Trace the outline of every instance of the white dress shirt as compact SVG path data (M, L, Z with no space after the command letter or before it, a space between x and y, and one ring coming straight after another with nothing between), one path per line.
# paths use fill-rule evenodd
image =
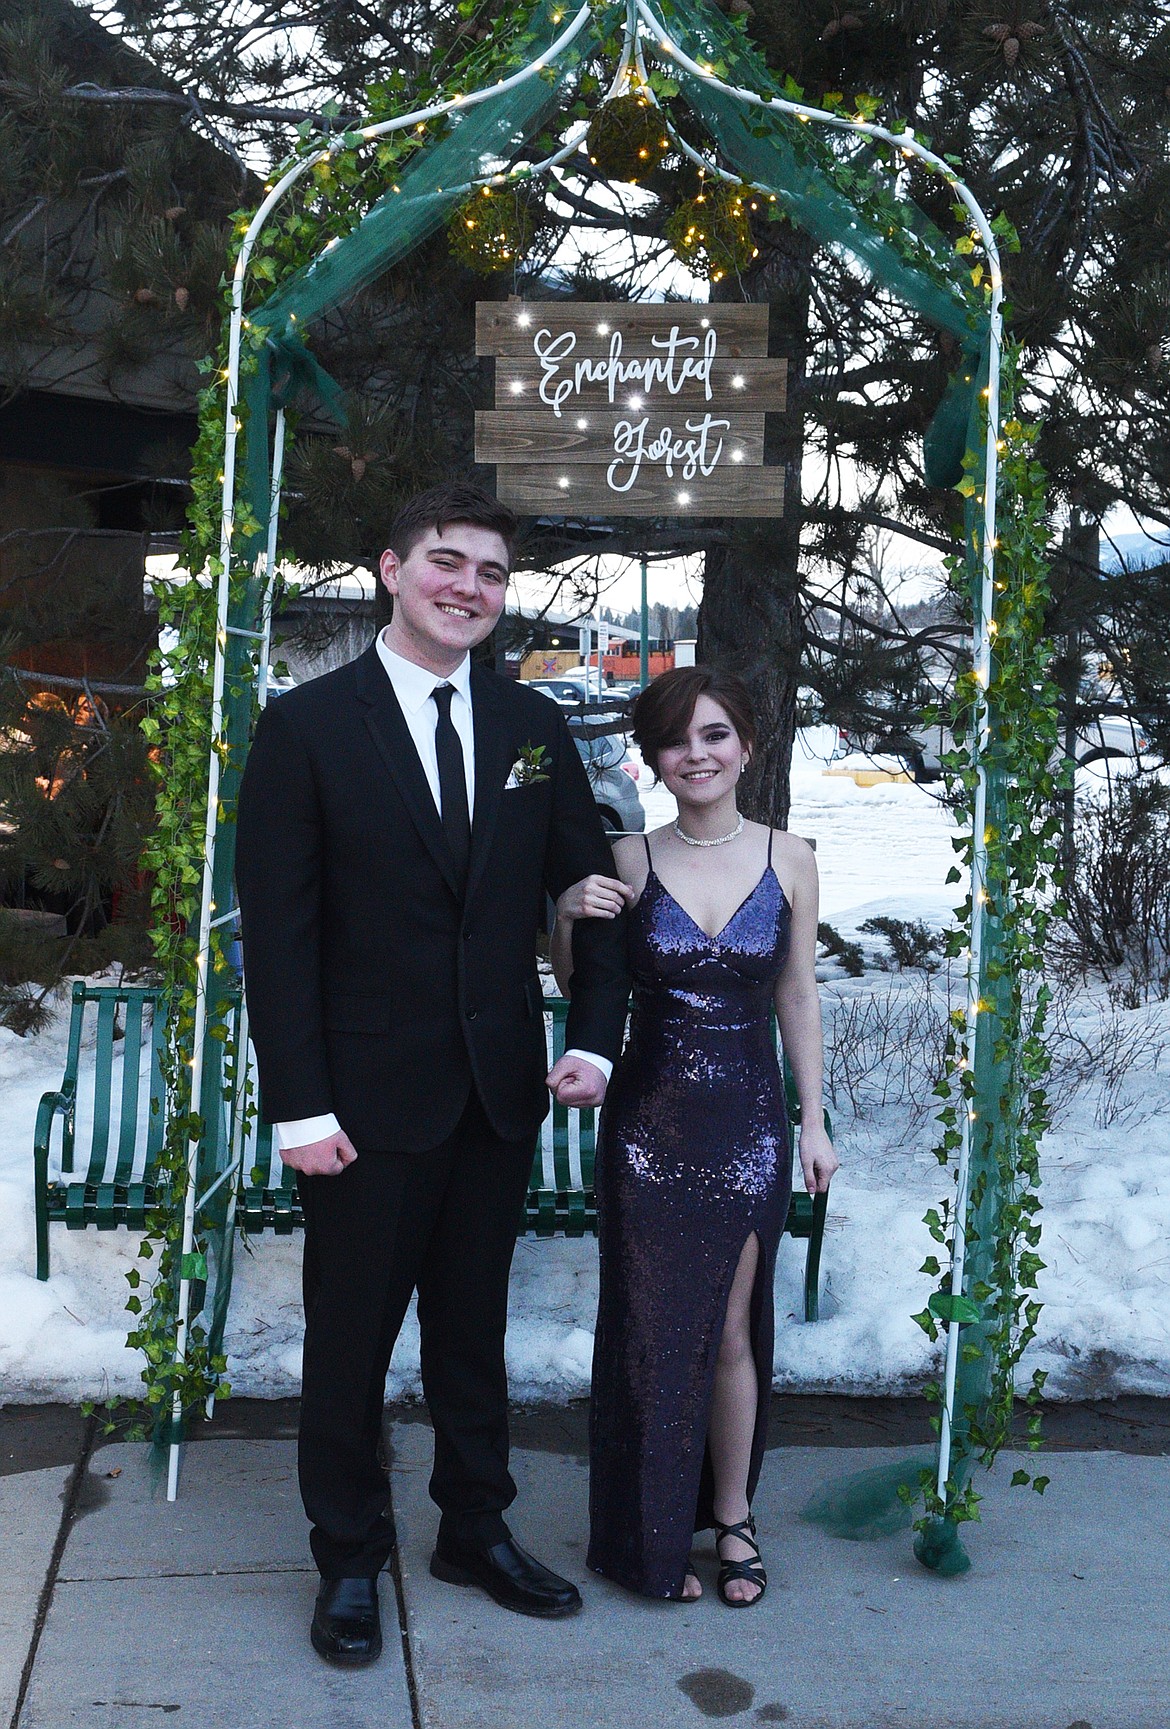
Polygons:
M401 656L387 646L384 630L376 639L376 652L389 678L423 768L440 817L442 808L435 738L439 708L431 699L436 688L449 683L456 692L451 704L451 718L462 748L466 775L469 818L474 816L474 782L475 750L469 655L446 677L438 675ZM278 1150L301 1147L337 1134L341 1127L334 1112L274 1125ZM564 1054L582 1057L601 1071L608 1081L614 1064L600 1055L572 1049Z
M465 767L469 818L474 818L474 770L475 748L470 683L470 656L466 655L454 671L444 678L399 655L388 647L383 632L376 639L377 653L390 681L423 767L436 806L442 816L439 774L435 741L439 709L432 699L435 690L449 683L456 693L451 703L451 720L461 744Z

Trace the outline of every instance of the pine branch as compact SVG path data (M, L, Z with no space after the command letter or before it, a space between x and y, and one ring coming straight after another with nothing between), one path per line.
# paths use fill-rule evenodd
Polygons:
M319 121L322 130L341 131L361 118L357 115L325 118L319 109L304 109L196 98L185 92L136 87L106 88L90 83L66 86L61 93L62 97L84 102L108 105L162 106L193 111L201 118L211 114L230 119L268 121L274 123L295 125L307 120ZM0 81L0 92L9 88L4 81Z
M28 682L47 686L51 688L76 690L85 694L148 697L155 694L144 686L106 682L46 673L10 665L3 669L18 683Z

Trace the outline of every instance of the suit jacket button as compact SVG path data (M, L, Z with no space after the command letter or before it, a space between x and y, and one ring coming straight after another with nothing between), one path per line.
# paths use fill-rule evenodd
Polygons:
M469 1021L474 1020L477 1016L477 1010L474 1008L468 1008L466 1011L466 1017Z

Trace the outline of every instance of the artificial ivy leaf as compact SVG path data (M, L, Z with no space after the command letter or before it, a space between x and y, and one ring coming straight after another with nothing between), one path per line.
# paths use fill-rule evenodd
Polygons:
M982 1312L979 1306L967 1296L946 1292L937 1292L929 1299L928 1308L933 1315L946 1323L962 1325L977 1322L982 1319Z

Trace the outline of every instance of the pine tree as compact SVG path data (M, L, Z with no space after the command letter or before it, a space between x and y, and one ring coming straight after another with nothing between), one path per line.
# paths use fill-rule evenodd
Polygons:
M1026 0L913 0L849 9L829 0L802 7L757 0L747 28L776 70L793 75L813 101L833 90L871 92L964 164L964 174L989 212L1006 211L1023 243L1006 261L1014 330L1024 344L1057 510L1096 526L1117 503L1166 523L1170 236L1170 28L1147 0L1067 5ZM816 685L828 717L872 735L904 726L916 712L938 658L959 653L959 632L945 608L913 625L894 606L869 607L873 535L889 531L933 561L950 547L958 500L923 485L919 441L958 358L952 341L866 285L849 266L784 222L759 228L759 262L720 291L770 302L773 351L790 358L789 411L770 424L768 459L786 466L790 513L770 525L615 524L612 550L706 551L700 652L746 673L760 705L764 736L748 790L754 815L785 821L788 759L800 683ZM0 214L36 247L39 200L65 190L119 216L102 245L112 292L107 342L112 360L129 363L151 341L193 358L210 339L218 312L213 283L232 205L256 199L242 163L262 171L286 149L292 125L307 118L328 129L363 111L363 85L398 76L404 94L508 12L502 0L471 9L447 3L355 8L338 0L276 0L262 8L219 0L92 0L86 11L119 37L131 59L97 76L62 66L43 28L4 48L8 135L36 134ZM473 303L509 289L548 292L557 248L572 226L587 261L556 283L585 296L623 298L637 291L640 266L609 267L604 249L616 226L612 203L587 173L545 205L534 251L515 281L489 283L452 264L440 234L315 332L316 352L351 392L350 423L341 431L304 418L289 466L285 550L305 561L369 560L402 493L472 462L472 408L487 405L485 370L473 359ZM1054 626L1076 611L1080 643L1108 644L1128 701L1146 705L1148 726L1165 724L1159 659L1165 583L1151 575L1122 593L1085 562L1088 535L1058 552ZM41 281L0 280L0 338L16 345L63 304L71 285L58 249ZM644 262L667 257L663 224L694 178L692 169L668 159L624 224ZM537 569L583 548L579 534L546 530L530 539L524 557ZM950 223L946 189L912 168L912 194L942 224ZM62 0L16 0L22 14L77 13ZM678 124L702 142L681 106Z

